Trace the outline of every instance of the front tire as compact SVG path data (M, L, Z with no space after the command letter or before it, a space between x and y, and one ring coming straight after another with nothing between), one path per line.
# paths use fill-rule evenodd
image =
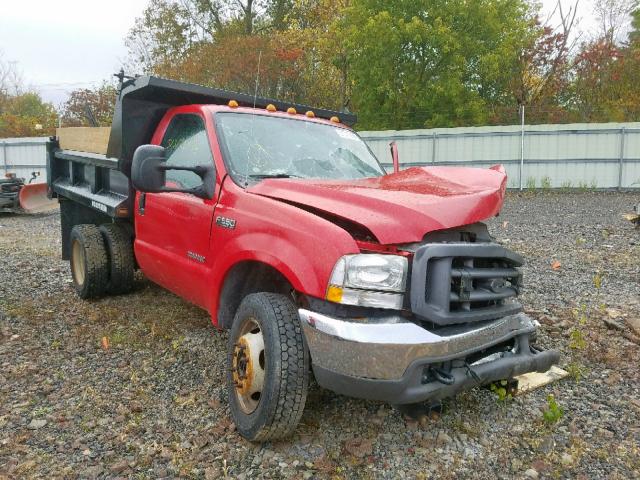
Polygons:
M231 413L239 433L248 440L260 442L282 438L291 434L299 422L305 405L309 382L309 353L305 343L296 308L292 301L287 296L271 293L256 293L248 296L243 300L236 314L229 338L227 361L228 362L227 383Z
M96 225L88 224L81 224L73 227L70 236L71 249L70 264L74 287L78 295L83 299L97 298L103 295L107 287L109 271L107 254L102 235Z

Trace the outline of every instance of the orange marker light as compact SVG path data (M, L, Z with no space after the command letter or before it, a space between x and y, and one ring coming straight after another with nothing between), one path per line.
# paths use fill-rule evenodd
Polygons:
M335 116L332 116L330 119L330 121L336 123L340 123L340 121L339 117Z
M228 106L231 108L237 108L238 106L238 102L235 100L231 100L228 102Z
M115 211L116 216L119 217L124 217L128 216L128 208L125 206L118 206Z
M305 115L310 118L314 118L315 116L314 112L312 111L307 111Z
M297 112L295 108L294 107L290 107L287 109L287 113L290 114L296 114Z
M341 287L333 285L329 285L326 295L326 299L333 302L340 303L342 300L343 293L343 289Z
M275 112L277 111L276 107L272 104L268 104L266 107L266 110L270 112Z

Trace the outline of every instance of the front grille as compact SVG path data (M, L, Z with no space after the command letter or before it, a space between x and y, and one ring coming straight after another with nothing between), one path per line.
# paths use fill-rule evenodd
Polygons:
M516 298L522 285L522 277L519 268L523 263L523 258L495 243L437 243L425 244L416 250L412 267L410 298L411 308L414 314L438 325L445 325L493 319L520 312L522 308Z

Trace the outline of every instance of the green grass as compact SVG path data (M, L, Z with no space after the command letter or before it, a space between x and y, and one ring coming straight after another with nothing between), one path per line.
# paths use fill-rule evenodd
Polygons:
M543 418L546 423L550 425L556 423L561 419L564 414L564 410L557 402L553 394L549 394L547 398L547 408L543 412Z
M587 368L577 362L572 362L566 366L565 369L574 380L575 382L579 382L583 378L585 377L588 372Z
M544 190L548 190L552 188L552 182L550 177L546 176L541 179L541 188Z
M536 181L535 177L528 177L526 181L526 188L529 190L535 190L536 188Z

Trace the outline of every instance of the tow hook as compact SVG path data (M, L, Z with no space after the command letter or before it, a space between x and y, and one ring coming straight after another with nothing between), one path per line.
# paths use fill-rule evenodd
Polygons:
M455 381L454 376L448 373L441 369L431 366L429 369L429 374L439 382L445 385L453 385Z
M471 376L476 382L480 383L481 379L471 367L468 362L464 361L464 368L465 366L467 375Z

